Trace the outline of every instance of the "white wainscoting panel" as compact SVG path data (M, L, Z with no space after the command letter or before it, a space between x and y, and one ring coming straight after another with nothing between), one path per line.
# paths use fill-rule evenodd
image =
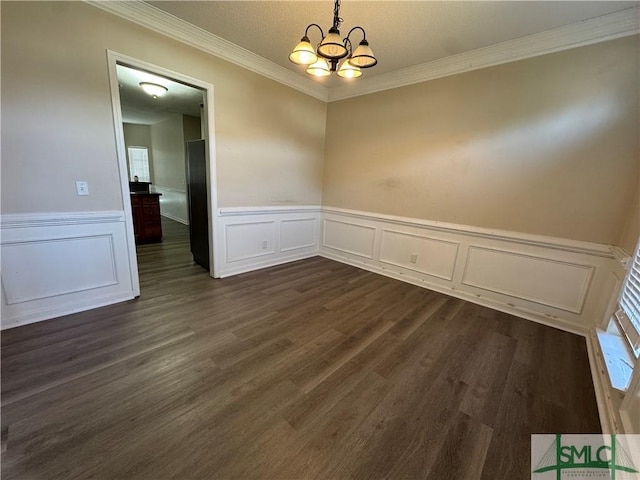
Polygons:
M68 238L60 238L22 242L8 242L2 244L2 273L12 280L4 283L6 299L8 305L109 286L117 283L112 235L97 235L95 236L79 236ZM55 284L45 275L22 275L21 273L35 270L57 272Z
M220 231L216 237L221 244L221 255L220 276L224 277L318 255L319 248L318 244L320 213L320 206L293 206L291 207L245 207L223 208L218 211L219 220L218 227Z
M594 266L578 265L524 254L472 246L468 250L467 260L463 274L463 284L492 292L527 300L540 304L579 314L583 307L594 270Z
M56 317L134 298L125 231L124 212L111 212L10 215L2 215L2 239L1 244L2 318L1 325L3 329Z
M307 248L312 248L317 247L318 241L318 231L317 226L318 222L317 218L302 218L300 219L284 219L280 221L280 230L281 246L280 251L284 252Z
M459 247L458 242L445 241L431 237L405 232L383 229L379 260L383 263L411 270L428 275L452 281ZM410 261L415 254L415 262Z
M550 237L503 231L328 207L322 209L322 226L320 255L525 318L583 335L601 321L611 291L609 279L615 262L610 246Z
M226 238L226 262L231 263L250 259L261 256L270 255L274 253L275 234L275 221L250 222L226 224L225 232Z
M323 247L372 259L374 254L374 250L376 230L374 227L352 223L329 219L324 219Z

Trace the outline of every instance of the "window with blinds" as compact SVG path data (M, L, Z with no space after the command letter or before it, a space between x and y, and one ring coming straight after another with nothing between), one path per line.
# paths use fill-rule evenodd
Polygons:
M635 356L638 357L640 353L640 241L631 260L619 300L620 309L616 313L616 317L621 328L628 340Z

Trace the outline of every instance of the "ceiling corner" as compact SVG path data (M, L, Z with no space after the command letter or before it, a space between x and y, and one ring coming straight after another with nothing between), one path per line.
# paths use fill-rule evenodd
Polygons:
M332 88L329 92L329 102L345 99L391 89L484 68L584 46L640 33L640 6L561 27L488 46L441 59L369 78L360 79L359 85Z
M85 0L86 3L188 45L290 87L327 103L329 96L327 88L297 74L247 50L148 4L140 0L132 1L103 1Z

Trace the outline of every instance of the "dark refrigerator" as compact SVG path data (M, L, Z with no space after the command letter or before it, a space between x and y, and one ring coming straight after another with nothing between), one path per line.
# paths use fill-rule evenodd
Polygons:
M191 252L196 263L209 270L209 220L207 194L205 140L186 141L186 168L187 202L188 208Z

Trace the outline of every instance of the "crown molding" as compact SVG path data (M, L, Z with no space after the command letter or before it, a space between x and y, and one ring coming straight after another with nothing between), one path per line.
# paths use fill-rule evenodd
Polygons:
M142 1L106 1L84 0L91 5L220 58L295 89L325 102L331 102L410 85L466 72L579 47L640 33L640 7L635 7L539 33L504 42L392 72L358 80L357 83L329 89L249 51Z
M360 96L484 68L615 39L640 33L640 6L628 9L550 30L507 41L396 71L367 78L361 78L357 84L333 88L329 90L329 102Z
M302 92L313 97L326 102L328 98L328 89L281 66L200 28L139 0L133 1L101 1L87 0L86 3L118 16L222 59Z

